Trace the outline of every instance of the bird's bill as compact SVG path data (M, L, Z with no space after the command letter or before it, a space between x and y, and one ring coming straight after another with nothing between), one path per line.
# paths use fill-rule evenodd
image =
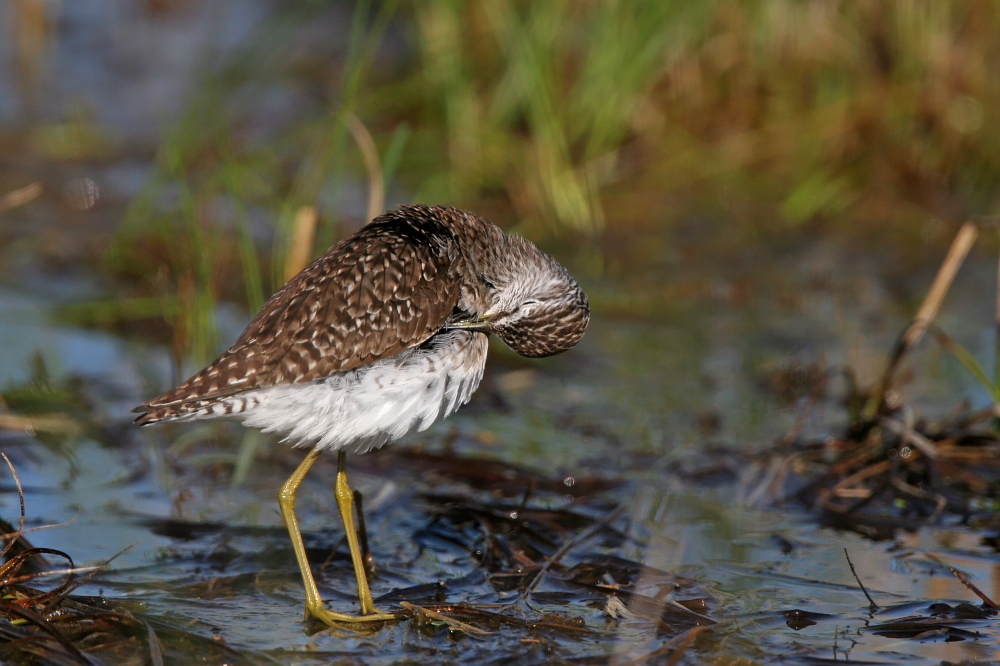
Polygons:
M491 313L487 313L478 317L463 320L459 320L446 324L445 329L457 329L473 331L489 332L489 322L495 315Z

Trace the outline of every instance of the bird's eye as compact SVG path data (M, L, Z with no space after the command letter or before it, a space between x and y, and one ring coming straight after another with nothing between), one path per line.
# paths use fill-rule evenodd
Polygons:
M530 316L536 309L536 305L540 302L534 299L530 299L524 301L519 304L516 311L521 316Z

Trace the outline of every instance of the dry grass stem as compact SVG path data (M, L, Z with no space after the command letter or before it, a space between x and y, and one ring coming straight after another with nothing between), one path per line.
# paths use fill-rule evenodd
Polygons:
M368 174L369 184L369 192L367 216L367 220L373 219L384 210L385 202L384 182L380 162L374 141L369 131L355 114L349 112L344 119L362 154Z
M965 223L960 229L953 242L945 259L940 268L931 287L914 320L910 325L903 337L904 342L909 348L920 340L930 322L934 320L958 270L964 262L978 235L978 229L974 223Z
M313 245L318 219L317 209L313 206L301 206L295 215L292 239L286 256L284 268L284 281L289 280L301 271L309 262L312 258L313 252Z
M12 191L0 197L0 212L24 205L37 198L42 192L42 187L41 183L36 181L24 187Z
M978 229L974 223L967 222L959 230L917 314L898 339L881 378L870 396L863 412L863 420L868 421L873 420L882 406L899 362L906 354L923 336L931 322L936 318L942 303L960 267L964 262L978 235Z
M69 435L79 434L82 429L81 424L65 413L37 414L30 416L15 414L0 414L0 430L7 430L22 431L32 435L38 432Z

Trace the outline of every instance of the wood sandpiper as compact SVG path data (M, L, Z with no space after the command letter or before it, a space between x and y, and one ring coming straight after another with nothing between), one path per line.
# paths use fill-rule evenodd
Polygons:
M408 206L386 213L332 247L271 297L231 348L180 386L136 408L140 426L165 421L234 419L249 427L280 434L293 445L313 447L279 492L279 506L289 532L305 587L306 615L327 623L392 620L396 616L376 610L367 580L354 524L353 496L346 479L346 453L363 453L415 431L422 431L469 400L482 378L490 332L521 356L542 357L565 351L580 341L589 322L588 299L565 268L525 239L505 232L475 214L448 207ZM320 453L326 449L339 453L335 492L357 580L361 614L352 615L326 610L310 568L294 509L296 490Z

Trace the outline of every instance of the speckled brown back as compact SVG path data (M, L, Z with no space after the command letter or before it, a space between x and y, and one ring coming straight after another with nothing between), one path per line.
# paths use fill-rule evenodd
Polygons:
M133 410L146 413L136 421L140 423L154 422L184 410L180 405L214 399L255 388L312 381L393 355L428 339L443 326L462 295L462 269L465 265L455 239L456 209L408 206L381 216L325 253L272 296L230 350L180 386Z

